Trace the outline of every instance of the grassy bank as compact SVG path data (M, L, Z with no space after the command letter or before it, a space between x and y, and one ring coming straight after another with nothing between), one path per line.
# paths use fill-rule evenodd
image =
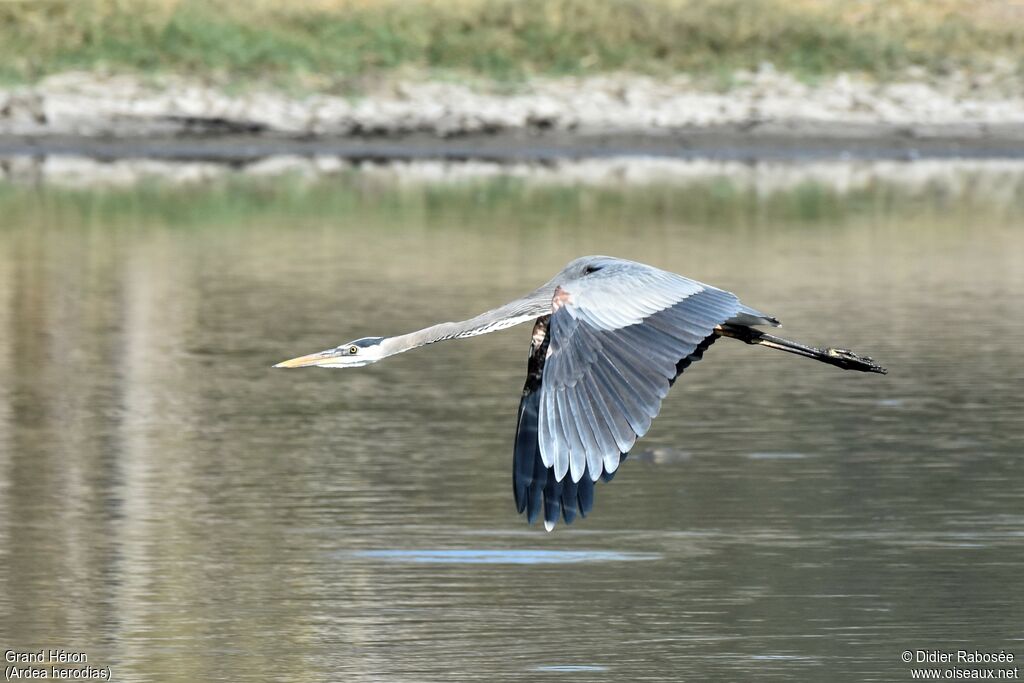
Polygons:
M286 81L298 77L342 83L395 70L439 70L509 80L537 74L563 75L625 70L657 74L676 70L712 75L771 61L778 68L810 76L846 70L884 76L913 65L937 73L959 66L979 66L995 58L1024 61L1024 4L1011 0L589 0L248 0L0 0L0 78L6 81L32 81L49 74L70 69L158 71Z

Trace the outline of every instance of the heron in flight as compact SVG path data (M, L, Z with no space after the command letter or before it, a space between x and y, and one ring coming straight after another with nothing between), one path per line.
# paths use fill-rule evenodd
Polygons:
M839 348L818 349L767 334L758 326L779 326L779 320L742 304L734 294L648 265L606 256L588 256L574 260L548 282L521 298L465 321L443 323L401 336L361 338L324 351L284 361L273 367L306 367L345 368L360 367L432 343L490 333L530 321L534 322L525 383L520 403L513 459L513 482L516 507L532 524L542 513L546 530L552 530L560 516L568 523L592 510L596 481L609 481L638 439L647 432L673 382L721 336L792 353L845 369L886 374L886 370L870 359Z

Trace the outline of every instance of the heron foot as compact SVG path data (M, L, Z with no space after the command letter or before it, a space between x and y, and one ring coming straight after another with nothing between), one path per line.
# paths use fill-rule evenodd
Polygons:
M877 373L880 374L887 374L887 369L876 363L871 357L861 356L847 349L830 348L825 349L825 353L830 357L840 361L840 365L845 368Z

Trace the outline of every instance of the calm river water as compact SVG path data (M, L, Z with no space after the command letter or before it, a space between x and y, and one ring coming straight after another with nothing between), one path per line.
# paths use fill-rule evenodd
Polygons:
M222 174L208 182L147 181L98 187L17 179L0 182L0 645L23 653L54 648L83 653L119 681L782 680L911 681L904 649L1024 652L1024 165L962 170L933 165L923 179L912 164L875 176L840 164L820 172L781 167L686 172L648 179L520 174L354 170L318 177ZM532 289L577 255L605 253L648 262L725 288L783 321L786 337L870 354L891 369L888 377L850 373L775 352L722 340L678 382L654 425L612 483L600 485L593 514L550 534L515 515L511 487L511 443L529 340L529 326L418 350L360 370L271 370L272 363L362 336L397 333L478 313Z

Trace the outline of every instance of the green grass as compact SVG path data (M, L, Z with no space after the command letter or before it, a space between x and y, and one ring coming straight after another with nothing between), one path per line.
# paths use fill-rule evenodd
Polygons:
M8 81L33 81L48 74L73 69L182 73L231 79L285 80L304 77L339 82L371 78L394 70L445 71L507 80L536 75L571 75L623 70L659 74L680 71L711 75L768 61L779 68L810 76L848 70L883 76L912 65L937 73L958 66L978 66L1000 57L1020 63L1024 54L1024 7L1011 0L584 0L311 0L230 2L226 0L0 0L0 76Z

